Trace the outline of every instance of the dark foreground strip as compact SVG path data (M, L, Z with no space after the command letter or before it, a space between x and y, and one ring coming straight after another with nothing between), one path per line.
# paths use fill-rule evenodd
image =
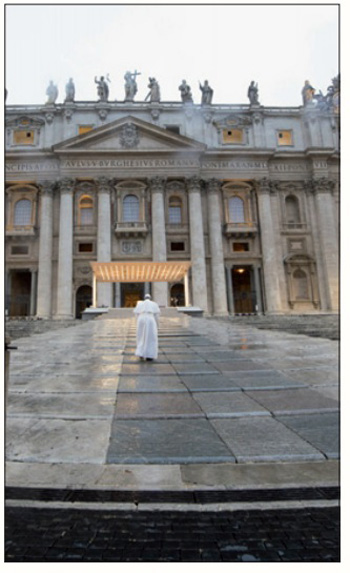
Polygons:
M153 512L87 510L18 508L10 507L5 512L5 562L160 562L177 561L246 562L250 561L267 562L340 562L339 533L339 507L272 510L259 510L228 512L179 512L173 511Z
M235 490L169 491L139 491L117 490L71 490L67 489L7 487L5 493L6 499L36 501L88 502L145 503L193 503L197 504L272 501L330 500L339 499L339 487L298 488L276 489Z

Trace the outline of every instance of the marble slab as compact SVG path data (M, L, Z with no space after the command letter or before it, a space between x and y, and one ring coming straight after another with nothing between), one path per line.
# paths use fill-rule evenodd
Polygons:
M254 362L251 360L234 360L230 362L226 361L221 362L215 361L212 362L213 366L217 367L220 371L224 372L237 371L247 371L262 370L260 371L271 369L271 366L266 364Z
M111 438L107 458L107 463L156 463L160 464L208 462L234 462L235 458L231 451L223 442L208 420L197 418L199 419L141 420L113 420Z
M278 416L278 420L291 429L304 439L310 443L328 458L339 458L340 454L339 449L340 448L339 439L340 428L339 421L339 415L336 413L315 413L314 415L306 414L294 416Z
M258 390L254 391L247 391L247 395L256 400L268 410L277 415L284 412L296 413L303 412L336 411L338 408L338 402L321 394L315 390L307 388L302 388L298 389L286 389L275 391L262 391Z
M269 415L268 411L262 406L254 400L248 397L243 391L239 392L197 392L194 394L194 398L201 408L209 418L216 417L229 417L246 416Z
M264 416L250 417L246 417L226 419L210 419L211 423L223 440L233 452L238 462L260 462L277 460L281 461L302 460L315 460L324 459L324 456L315 448L283 424L270 416L262 417Z
M187 392L187 389L181 380L178 375L154 376L131 376L123 375L120 379L118 387L118 393L129 392Z
M231 380L219 373L215 374L201 374L181 375L181 379L187 388L192 392L202 392L207 391L211 392L216 391L216 392L227 391L240 391L240 388L236 381Z
M183 375L190 374L219 374L219 370L208 363L204 362L197 363L185 363L181 364L176 362L173 366L178 374L182 377Z
M152 375L155 376L168 375L172 375L176 374L174 368L169 364L159 364L155 361L150 362L148 361L139 361L139 364L123 364L121 372L122 375L130 375L134 376L138 375L143 376L148 376Z
M306 385L277 371L271 370L267 370L265 371L243 371L226 373L226 376L232 380L241 388L245 390L252 390L256 389L263 390L276 390L286 388L293 388L306 387Z
M60 418L64 419L69 418L103 418L113 416L116 400L116 392L92 393L84 393L83 397L80 393L60 393L38 393L34 394L30 393L9 393L7 411L7 416L15 416L39 418Z
M187 391L186 393L118 393L115 414L116 418L121 419L130 419L141 418L145 419L152 418L168 418L204 417L204 413L196 402Z
M104 463L109 442L111 421L90 419L86 420L51 419L34 420L30 418L16 418L7 417L7 444L6 448L7 460L13 461L47 463L57 462L94 463Z

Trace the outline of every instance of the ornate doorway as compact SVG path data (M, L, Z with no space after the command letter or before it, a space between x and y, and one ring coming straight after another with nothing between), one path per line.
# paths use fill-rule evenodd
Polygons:
M179 283L174 285L173 285L170 290L170 302L171 306L185 306L185 300L184 285Z
M125 308L132 308L136 306L138 300L144 299L144 283L121 283L121 306Z
M31 272L18 270L19 271L11 271L11 291L9 303L9 316L30 316L31 284Z
M232 270L232 280L234 303L234 310L235 314L250 314L255 313L256 305L256 295L254 283L253 270L252 266L243 266L234 266Z
M89 285L82 285L77 289L76 296L76 318L80 319L83 311L92 305L92 287Z

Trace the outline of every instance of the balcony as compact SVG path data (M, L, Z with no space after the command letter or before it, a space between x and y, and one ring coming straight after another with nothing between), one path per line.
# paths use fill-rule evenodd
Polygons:
M247 238L252 237L257 234L258 230L257 224L255 222L248 221L240 223L235 223L231 222L225 224L223 229L224 233L227 237L240 238Z
M116 236L131 237L145 237L148 232L148 225L144 222L118 222L115 224L114 231Z

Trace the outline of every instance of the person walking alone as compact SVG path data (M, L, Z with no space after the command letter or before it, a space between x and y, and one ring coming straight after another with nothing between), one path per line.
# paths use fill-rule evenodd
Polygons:
M157 359L158 355L158 322L160 311L158 304L151 300L151 296L146 293L144 301L138 301L137 305L134 310L135 315L137 316L136 347L135 355L142 359L151 360Z

